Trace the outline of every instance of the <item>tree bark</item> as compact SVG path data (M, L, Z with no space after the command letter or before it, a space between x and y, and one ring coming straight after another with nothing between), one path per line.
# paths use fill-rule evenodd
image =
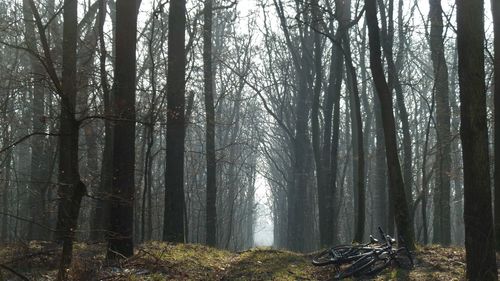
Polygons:
M98 28L99 46L100 51L99 62L100 85L103 93L104 113L105 118L104 121L104 145L101 164L99 186L95 194L99 198L95 204L94 208L91 212L90 225L90 241L105 241L105 232L109 227L109 214L110 200L113 172L113 127L110 119L113 114L111 97L108 83L106 67L106 59L107 53L105 45L104 32L104 25L106 14L106 0L99 0Z
M281 0L273 0L275 5L285 37L287 48L292 57L295 71L297 88L294 99L295 123L295 134L293 138L292 182L289 186L288 193L288 218L287 247L292 250L301 251L305 250L305 236L306 214L304 209L307 203L308 176L307 155L309 149L308 122L308 118L311 105L309 101L311 92L308 82L312 64L310 60L312 46L309 45L313 42L310 29L303 23L299 23L300 35L299 43L299 48L293 43L286 20L284 7ZM311 16L309 7L303 7L298 4L297 9L305 9L302 13L304 18Z
M462 142L464 179L464 210L466 261L467 263L466 274L467 280L478 281L497 280L497 272L495 252L495 239L491 204L490 173L488 146L488 135L486 109L486 98L484 60L484 1L457 0L457 45L459 64L459 76L461 111L461 127L460 134Z
M377 217L378 225L383 229L392 229L394 224L393 206L389 204L388 195L388 189L387 185L388 181L387 164L386 158L384 133L382 121L382 116L380 102L378 99L374 99L375 134L376 143L375 146L375 180L374 178L375 192L377 195L377 201L375 205L376 219Z
M382 25L382 30L381 34L382 40L382 44L384 55L387 61L388 77L388 85L391 92L394 91L396 95L396 103L398 108L399 116L403 133L403 178L405 186L405 192L408 206L412 204L412 188L413 184L412 163L412 144L408 113L405 103L403 90L399 76L399 73L401 66L396 64L394 57L393 47L394 29L393 13L394 7L394 0L388 0L388 13L386 21L385 7L383 4L383 0L379 0ZM404 37L401 32L401 28L399 28L400 34L399 33L400 46L398 53L399 63L402 63L402 54L403 50L401 46ZM392 234L393 230L391 226L387 233ZM389 197L391 197L392 193L389 193ZM393 225L390 221L389 225Z
M77 62L77 39L78 35L77 28L77 2L72 0L65 0L63 17L64 21L63 32L63 51L62 92L60 93L61 101L59 148L59 174L58 178L59 184L58 192L59 200L57 226L57 239L62 242L63 246L58 276L58 280L67 280L67 270L71 264L73 242L77 225L79 211L82 198L86 191L86 186L80 181L78 158L79 124L75 117L77 90L76 70Z
M203 38L203 60L205 104L206 122L206 170L207 174L206 191L206 244L210 246L216 246L217 240L216 234L217 218L216 202L217 196L216 171L217 167L215 149L215 118L214 95L212 56L212 28L213 6L213 0L205 0L204 15Z
M112 193L110 203L110 224L108 241L107 260L114 260L133 255L134 198L135 188L135 122L136 114L135 109L136 65L136 34L138 1L134 0L127 1L117 1L116 6L116 30L115 41L116 46L115 71L113 95L113 105L114 115L119 119L114 122L113 143L113 151L118 152L113 154L112 161L113 165Z
M450 111L448 81L448 70L444 54L444 47L442 35L443 31L442 9L440 0L429 0L429 16L431 24L430 39L431 58L433 63L434 75L434 85L436 109L437 156L436 154L437 168L436 188L434 193L433 242L445 245L449 245L451 241L450 186L451 164L450 145L451 141L450 130Z
M185 207L184 182L184 150L185 128L185 69L186 65L185 58L185 48L186 0L171 0L169 9L168 38L168 62L167 85L167 121L166 146L165 200L164 223L163 240L173 242L185 242L184 211Z
M500 251L500 2L496 0L491 0L494 29L494 84L494 157L494 185L495 195L494 199L495 205L495 222L496 244L496 250Z
M363 240L365 224L365 166L364 157L363 134L359 93L357 80L357 76L352 59L351 49L350 45L349 34L347 30L342 30L342 45L345 58L346 72L346 80L347 88L350 93L350 98L349 102L350 106L351 124L353 168L352 167L353 177L354 211L355 215L354 224L354 241L361 243ZM347 27L350 21L350 1L343 2L343 9L340 26Z
M377 93L380 100L382 115L382 120L384 131L387 164L388 168L390 184L390 192L392 195L392 199L390 203L394 206L396 223L399 234L403 237L406 242L409 249L414 249L414 238L413 227L409 213L406 197L403 178L397 152L397 146L395 122L393 112L393 108L392 95L385 79L383 67L381 61L381 54L379 32L377 17L376 4L375 0L365 0L366 13L366 17L369 33L370 59L370 66Z
M319 32L315 32L313 36L314 38L314 58L315 70L314 93L311 112L311 118L312 142L316 171L316 179L318 199L319 232L320 236L320 246L329 246L333 244L334 231L333 226L333 217L331 213L332 207L333 193L329 183L329 178L331 177L330 168L331 135L332 127L332 113L333 107L334 91L327 91L323 106L325 118L323 146L321 146L321 137L319 116L321 87L323 81L322 66L322 44ZM320 26L319 22L320 20L318 1L316 0L312 2L313 10L313 22L315 30L319 30ZM330 66L330 81L332 81L335 74L335 65L339 61L340 52L333 51Z
M1 217L1 222L0 243L8 243L10 239L9 232L12 232L11 226L9 223L9 217L5 215L5 214L9 213L9 201L13 201L12 200L10 192L11 183L12 157L13 151L7 151L3 159L4 164L1 170L3 173L2 194L2 210L4 214ZM4 147L11 142L11 134L10 130L12 130L11 125L6 121L3 126L2 141L2 147ZM12 94L8 93L4 96L6 97L5 103L5 107L3 110L3 120L8 120L7 118L8 112L11 112L12 108L11 95Z

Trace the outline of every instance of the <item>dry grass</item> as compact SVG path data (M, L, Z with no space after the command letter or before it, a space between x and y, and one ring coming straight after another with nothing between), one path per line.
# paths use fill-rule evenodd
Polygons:
M465 253L463 248L455 247L443 247L436 245L428 245L430 246L418 247L416 252L415 265L414 269L410 271L396 269L388 270L374 280L406 280L425 281L429 280L444 281L452 281L465 280Z
M106 245L98 244L93 245L79 244L75 246L73 263L69 273L71 280L121 280L125 281L152 280L218 280L222 281L271 280L330 280L335 270L334 267L315 267L310 264L311 255L306 255L268 248L258 248L239 253L235 253L203 246L190 244L174 244L158 242L150 242L138 247L134 256L113 266L105 264L104 254ZM464 280L465 263L464 262L464 249L452 247L448 248L433 245L417 248L415 269L408 271L392 268L386 270L372 280ZM33 242L27 245L18 244L0 247L0 263L8 265L32 280L55 280L59 250L58 245L42 242ZM0 281L9 280L17 280L5 271L0 271Z

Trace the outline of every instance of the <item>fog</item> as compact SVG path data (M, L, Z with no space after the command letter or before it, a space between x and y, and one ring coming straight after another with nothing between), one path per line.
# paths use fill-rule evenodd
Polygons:
M254 235L254 246L272 246L274 241L273 232L273 226L269 199L269 187L266 180L260 175L257 175L256 182L256 195L255 193L256 209Z

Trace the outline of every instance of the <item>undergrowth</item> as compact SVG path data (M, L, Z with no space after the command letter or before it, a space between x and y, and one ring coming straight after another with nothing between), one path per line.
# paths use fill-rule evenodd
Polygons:
M188 244L175 244L159 242L149 242L137 247L134 256L117 264L110 265L105 263L105 244L88 245L83 243L75 244L73 263L69 271L70 280L84 281L89 280L121 280L125 281L162 280L185 280L256 281L279 280L283 281L302 280L331 280L335 270L334 266L313 267L310 262L312 254L302 254L269 248L257 248L238 253L234 253L200 245ZM417 247L414 270L409 271L392 268L385 270L376 277L368 280L440 280L447 281L464 280L465 266L463 248L432 246ZM58 257L60 249L57 245L45 242L32 242L28 244L14 244L0 247L0 264L7 266L31 280L41 281L54 280L57 272ZM0 281L15 280L12 273L1 268L0 273Z

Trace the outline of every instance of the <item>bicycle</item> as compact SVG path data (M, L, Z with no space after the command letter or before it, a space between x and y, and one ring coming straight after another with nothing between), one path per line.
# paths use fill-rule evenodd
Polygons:
M341 245L330 248L323 251L313 257L312 261L313 265L318 266L323 266L333 264L338 264L351 261L351 260L355 259L357 255L368 252L372 251L374 249L372 245L379 244L379 241L370 235L370 242L358 245Z
M410 253L405 246L394 249L395 239L385 234L379 226L379 230L383 243L380 243L370 235L370 242L359 245L344 245L331 248L322 252L313 258L313 265L318 266L332 264L336 266L336 272L334 276L336 280L354 276L354 277L367 276L373 276L379 273L393 263L395 263L399 266L409 268L413 267L413 260ZM401 238L399 244L405 244Z

